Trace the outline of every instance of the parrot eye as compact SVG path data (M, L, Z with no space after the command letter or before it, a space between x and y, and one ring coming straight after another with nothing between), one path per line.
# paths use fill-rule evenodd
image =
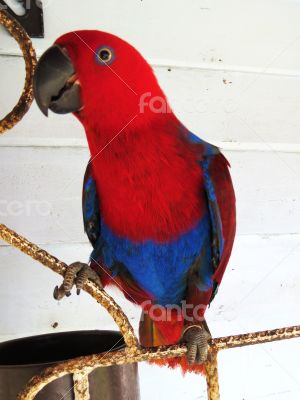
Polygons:
M108 47L102 47L96 51L96 61L100 64L108 64L112 62L114 57L112 49L111 49Z

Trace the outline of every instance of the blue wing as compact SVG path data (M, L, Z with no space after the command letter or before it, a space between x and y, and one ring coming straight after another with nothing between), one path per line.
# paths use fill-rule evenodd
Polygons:
M204 186L206 194L212 229L212 263L214 270L213 278L214 282L214 288L211 301L215 295L222 278L230 256L234 240L236 223L235 218L235 198L234 191L229 171L229 164L218 148L202 140L192 133L188 132L188 137L190 142L201 145L200 163L202 167L204 175Z
M217 266L220 260L223 251L224 245L224 241L222 229L222 222L213 180L210 174L210 165L213 161L216 155L221 155L220 150L215 146L201 139L192 133L188 131L188 138L190 142L201 145L201 154L199 154L201 157L200 164L203 170L204 178L204 188L206 193L209 211L212 227L212 249L214 261Z
M96 183L93 177L92 172L92 166L90 161L87 166L84 178L82 200L83 219L85 231L94 249L100 236L101 230L101 218L99 205L99 201L96 188Z

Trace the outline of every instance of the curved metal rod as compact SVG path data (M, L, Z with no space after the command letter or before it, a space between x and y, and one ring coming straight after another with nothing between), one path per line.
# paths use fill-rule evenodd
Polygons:
M23 391L18 395L17 400L31 400L48 384L54 380L59 378L67 374L76 374L81 373L86 375L96 368L101 367L107 367L113 365L119 365L132 363L136 362L156 360L160 358L171 358L181 356L186 353L186 347L170 346L169 347L151 348L144 348L137 349L134 354L129 354L126 349L121 350L104 354L100 354L76 358L47 369L37 376L33 377Z
M6 115L0 122L0 135L14 126L21 120L28 110L33 100L33 89L32 85L33 77L37 61L35 52L30 39L23 27L8 13L4 10L0 10L0 22L17 42L22 51L25 63L26 74L24 87L20 98L18 102L11 112Z
M84 286L83 289L88 293L109 312L118 326L124 338L125 343L130 351L135 351L139 346L139 344L132 327L127 317L111 296L110 296L102 289L101 289L89 280ZM0 237L11 245L17 248L34 259L55 272L63 276L67 267L67 265L37 246L4 225L0 223Z

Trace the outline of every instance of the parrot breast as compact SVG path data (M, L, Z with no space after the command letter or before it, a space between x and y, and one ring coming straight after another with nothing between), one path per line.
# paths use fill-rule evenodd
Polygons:
M175 127L170 124L165 124L158 126L152 125L150 130L136 130L134 125L118 136L100 155L95 157L92 162L100 204L102 219L115 235L125 237L134 242L152 240L163 243L168 242L189 231L196 225L207 212L207 203L203 186L203 173L199 163L199 158L188 142L182 139L179 133L179 126Z

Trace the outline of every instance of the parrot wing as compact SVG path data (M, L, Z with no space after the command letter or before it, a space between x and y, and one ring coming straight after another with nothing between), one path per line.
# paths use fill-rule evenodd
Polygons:
M213 280L214 284L213 291L210 302L213 300L224 273L232 250L235 234L236 227L235 204L235 196L229 169L230 165L218 148L204 141L193 134L189 132L189 140L196 145L201 145L200 149L200 163L202 167L204 176L204 188L206 193L212 229L212 261L214 268Z
M96 183L93 177L92 170L92 165L90 161L87 166L84 178L83 186L82 203L83 216L84 228L87 235L91 244L95 248L98 239L99 239L101 231L101 218L99 205L99 201L96 188Z

